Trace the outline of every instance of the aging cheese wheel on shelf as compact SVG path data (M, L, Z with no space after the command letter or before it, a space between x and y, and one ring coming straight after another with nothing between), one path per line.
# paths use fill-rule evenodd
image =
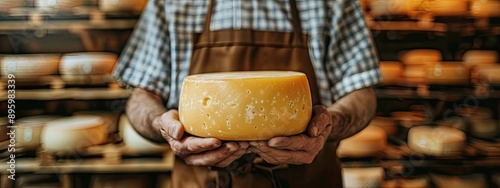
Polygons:
M446 84L444 85L450 84L454 85L457 84L468 85L470 78L470 72L468 68L461 62L441 62L429 67L427 73L426 82L430 84Z
M351 157L355 158L362 157L371 157L375 156L385 149L387 145L387 136L385 130L379 127L375 126L369 126L364 129L358 133L352 136L341 141L337 150L338 156L343 157Z
M65 9L70 9L76 7L81 6L86 4L86 0L35 0L35 3L38 8L46 9L46 8Z
M458 129L449 127L441 126L417 126L410 129L408 133L408 145L410 149L417 152L428 155L437 156L446 156L454 154L463 150L466 140L466 136L464 132Z
M395 112L392 112L391 115L392 116L394 120L398 121L400 125L406 128L410 128L416 125L420 125L426 123L426 117L424 113L423 112L411 111L399 111Z
M74 116L61 118L47 122L45 127L42 131L41 140L42 147L49 153L64 154L73 154L78 153L90 146L102 144L107 140L107 136L108 134L103 120L100 116L83 115Z
M45 126L47 122L59 118L59 116L45 115L40 115L36 116L33 116L21 118L17 120L15 124L16 136L15 141L16 139L16 148L22 149L22 152L35 150L40 144L40 139L43 127Z
M481 17L479 18L486 17L493 17L500 16L500 11L499 13L500 7L500 1L496 0L471 0L470 11L471 15L475 17Z
M441 61L442 59L442 55L440 51L431 49L413 49L415 50L410 50L405 52L400 56L400 60L403 64L408 65L422 65L431 66L436 63Z
M495 138L497 134L498 123L497 120L491 119L476 119L472 118L471 120L470 118L470 128L469 126L470 134L473 136L481 138Z
M28 55L13 55L3 56L0 62L1 64L2 76L5 77L9 74L13 74L17 77L33 77L50 75L57 74L59 65L60 55L48 54L32 54Z
M114 67L117 60L117 55L112 53L98 52L87 52L85 53L72 53L63 55L61 59L59 70L60 74L65 75L87 75L106 74L110 74Z
M7 117L0 117L0 142L3 141L7 140L9 139L9 135L6 134L10 131L8 127L10 125L9 120Z
M103 12L110 12L131 11L138 11L138 12L143 10L147 2L147 0L99 0L99 9Z
M179 112L180 120L184 126L186 132L202 137L212 137L224 140L266 140L276 136L289 136L303 132L306 128L312 114L312 101L308 81L306 75L298 72L278 71L255 71L253 72L229 72L192 75L185 78L180 97Z
M379 65L380 71L382 75L383 83L386 84L391 84L400 83L403 73L403 65L399 62L380 62Z
M396 134L397 130L397 126L395 120L393 119L394 118L377 116L371 119L369 126L376 126L381 128L384 129L384 130L388 136L390 136Z
M425 5L424 6L426 11L430 13L435 16L460 16L467 15L469 6L468 8L469 3L468 0L428 0L424 1Z
M166 152L170 148L168 144L161 144L155 143L146 139L139 134L134 128L125 114L123 114L119 120L119 125L120 135L126 148L126 154L131 155L137 155L156 154L160 154Z
M397 15L406 15L412 9L412 5L411 1L393 0L372 0L369 2L370 6L370 14L374 16Z
M498 64L492 64L490 65L479 65L475 68L477 72L477 75L480 81L484 83L495 84L500 84L500 65Z
M371 167L367 168L343 168L342 171L343 180L344 188L379 188L382 183L385 175L384 170L382 167Z
M466 52L465 52L462 58L463 64L469 67L477 65L486 64L493 64L497 63L499 59L499 55L496 51L488 50L470 50Z
M414 83L418 84L421 83L425 83L425 79L427 72L427 66L423 65L407 65L404 67L403 76L404 80L409 83Z
M459 176L447 175L443 174L431 173L431 178L433 182L436 186L436 188L452 188L450 187L457 188L485 188L489 187L487 185L486 178L484 174L479 174L463 175Z
M118 128L118 122L120 115L120 113L118 112L104 111L77 111L79 112L74 112L73 115L94 115L103 118L105 125L107 129L108 133L113 133L117 132Z

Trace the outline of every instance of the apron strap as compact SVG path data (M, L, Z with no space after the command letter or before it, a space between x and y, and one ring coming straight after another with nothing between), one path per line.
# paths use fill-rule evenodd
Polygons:
M292 17L293 37L293 41L291 42L295 45L303 45L306 43L304 43L302 35L303 35L299 13L295 0L289 0L290 9ZM212 40L212 38L210 35L211 19L213 14L213 10L215 6L216 0L210 0L207 10L207 13L205 19L203 30L201 34L202 35L208 35L207 39ZM212 43L214 41L207 41L208 43Z

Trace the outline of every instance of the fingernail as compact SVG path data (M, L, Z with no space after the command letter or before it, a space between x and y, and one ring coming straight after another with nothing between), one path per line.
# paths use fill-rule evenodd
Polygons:
M318 136L318 133L319 131L315 123L313 128L312 126L312 133L314 137Z
M256 147L260 145L256 142L250 142L249 144Z

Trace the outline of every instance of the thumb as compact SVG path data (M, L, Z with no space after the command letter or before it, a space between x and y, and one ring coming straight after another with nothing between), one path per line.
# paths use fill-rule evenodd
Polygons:
M176 140L178 140L183 137L184 132L184 128L179 120L179 118L177 110L170 110L161 115L160 119L160 123L161 131L164 131L167 135Z

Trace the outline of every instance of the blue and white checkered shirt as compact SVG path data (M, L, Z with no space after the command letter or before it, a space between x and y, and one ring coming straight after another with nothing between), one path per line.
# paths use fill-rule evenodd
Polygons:
M201 32L203 27L209 0L149 0L128 43L121 56L113 75L121 85L129 88L138 87L146 89L156 93L165 99L167 108L176 108L178 104L178 98L184 77L188 75L191 54L193 49L192 34ZM366 25L361 7L358 0L296 0L301 20L303 32L309 35L310 54L316 73L322 104L328 105L352 91L377 84L381 82L381 77L378 65L378 60L369 30ZM249 29L271 31L292 31L291 17L288 0L216 0L211 26L211 30L230 29ZM326 43L327 36L331 39Z

